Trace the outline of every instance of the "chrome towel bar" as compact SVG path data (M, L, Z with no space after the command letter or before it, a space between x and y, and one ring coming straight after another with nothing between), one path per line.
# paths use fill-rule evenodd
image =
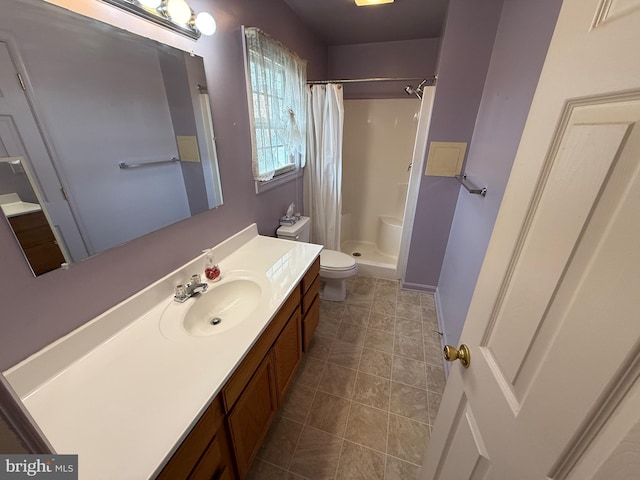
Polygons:
M462 175L456 175L454 176L458 181L469 193L474 194L478 194L484 197L487 192L487 188L485 187L480 188L476 186L467 179L467 175L466 173Z
M145 163L138 163L128 164L120 161L118 165L120 169L130 169L151 166L180 162L180 160L174 157L169 160L165 160L149 162Z

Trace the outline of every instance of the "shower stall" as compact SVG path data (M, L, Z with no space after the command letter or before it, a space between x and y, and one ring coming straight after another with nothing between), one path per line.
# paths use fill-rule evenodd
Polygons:
M417 139L426 138L427 122L420 122L421 100L426 81L414 88L408 84L404 91L411 97L387 99L357 99L344 101L344 127L343 148L341 250L355 257L360 272L382 278L399 279L403 273L398 269L399 257L403 253L402 243L408 240L407 232L403 232L405 222L412 223L420 172L426 145L416 145L416 135L419 123L426 132ZM418 158L416 175L412 175L412 166ZM423 115L431 110L422 108Z

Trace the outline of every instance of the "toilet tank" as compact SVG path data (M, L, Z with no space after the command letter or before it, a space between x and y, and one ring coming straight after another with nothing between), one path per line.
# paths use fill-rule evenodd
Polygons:
M299 221L292 225L288 226L280 226L275 233L278 238L309 243L310 241L310 218L302 216Z

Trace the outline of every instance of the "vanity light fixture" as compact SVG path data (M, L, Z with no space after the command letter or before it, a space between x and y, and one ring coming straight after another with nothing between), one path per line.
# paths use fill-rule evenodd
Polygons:
M356 5L359 6L368 6L372 5L385 4L392 3L395 1L393 0L355 0Z
M176 32L196 40L202 35L212 36L216 29L216 23L212 16L206 12L195 13L185 0L102 0L105 2Z

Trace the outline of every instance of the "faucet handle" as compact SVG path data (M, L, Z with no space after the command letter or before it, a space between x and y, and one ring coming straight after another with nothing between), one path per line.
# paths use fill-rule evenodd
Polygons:
M192 285L196 285L202 283L200 274L193 274L191 277L190 284Z
M187 295L187 288L184 284L180 284L175 286L174 292L174 296L177 298L185 298Z

